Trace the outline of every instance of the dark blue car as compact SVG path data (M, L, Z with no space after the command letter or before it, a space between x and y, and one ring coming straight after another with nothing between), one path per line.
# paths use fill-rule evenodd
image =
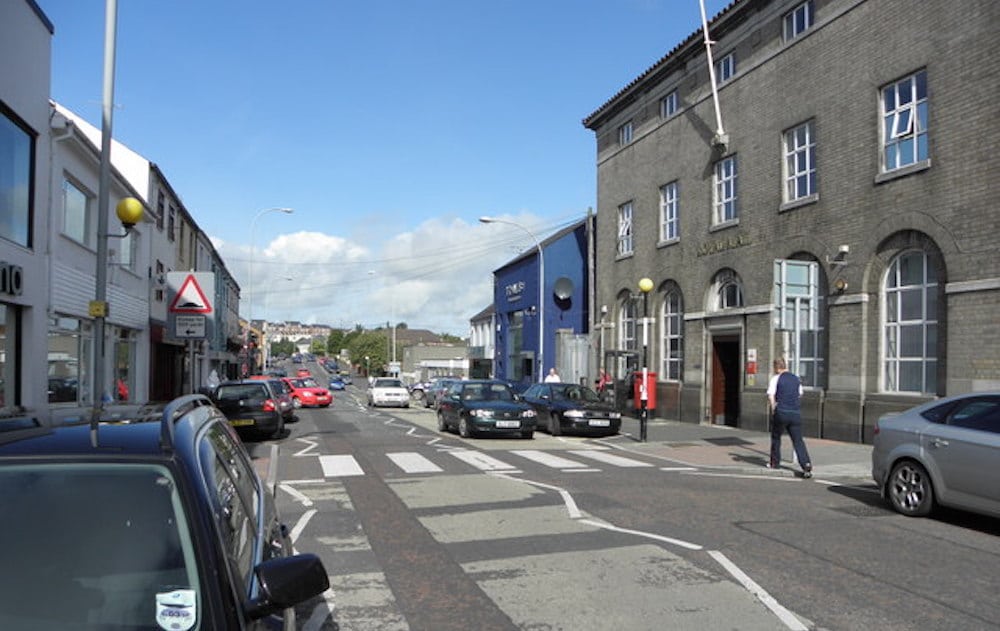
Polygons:
M532 407L524 402L506 382L493 380L464 380L454 382L440 397L437 403L438 430L443 432L453 428L464 438L482 435L514 435L529 439L534 435L536 414Z

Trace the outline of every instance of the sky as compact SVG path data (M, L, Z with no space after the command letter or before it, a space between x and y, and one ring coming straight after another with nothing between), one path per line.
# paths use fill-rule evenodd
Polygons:
M596 142L582 121L702 26L699 0L287 0L118 0L113 137L160 167L201 230L208 235L244 293L241 315L346 328L383 326L388 322L466 337L470 318L492 303L492 272L558 230L584 218L596 205ZM53 24L51 98L101 128L106 4L104 0L35 0ZM728 0L703 0L709 20L727 6ZM518 224L480 224L483 215ZM291 214L268 210L291 207Z

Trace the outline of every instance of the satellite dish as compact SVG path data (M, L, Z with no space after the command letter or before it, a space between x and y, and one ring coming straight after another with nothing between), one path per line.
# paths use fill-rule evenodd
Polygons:
M554 293L559 299L564 300L569 299L572 295L574 288L573 282L568 277L561 277L556 280L553 289Z

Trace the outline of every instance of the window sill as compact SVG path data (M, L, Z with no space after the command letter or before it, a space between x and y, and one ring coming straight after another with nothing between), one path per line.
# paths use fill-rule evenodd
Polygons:
M629 253L620 254L616 254L615 260L618 261L628 259L633 257L634 256L634 252L627 252Z
M874 182L878 184L904 177L927 170L931 167L931 159L926 159L891 171L880 173L876 176Z
M710 227L709 230L710 233L720 231L731 228L739 226L739 217L722 223L716 224Z
M656 245L657 248L661 248L670 246L680 243L680 238L678 237L659 241Z
M811 205L816 203L820 200L818 194L813 194L795 200L783 203L779 207L778 212L781 213L790 211L800 207Z

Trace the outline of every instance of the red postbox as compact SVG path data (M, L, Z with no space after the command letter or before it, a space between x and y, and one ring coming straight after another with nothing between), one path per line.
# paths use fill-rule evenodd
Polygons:
M646 397L646 409L652 410L656 408L656 388L657 374L654 372L646 371L645 387ZM643 379L643 371L637 371L634 373L633 394L634 405L635 409L642 409Z

